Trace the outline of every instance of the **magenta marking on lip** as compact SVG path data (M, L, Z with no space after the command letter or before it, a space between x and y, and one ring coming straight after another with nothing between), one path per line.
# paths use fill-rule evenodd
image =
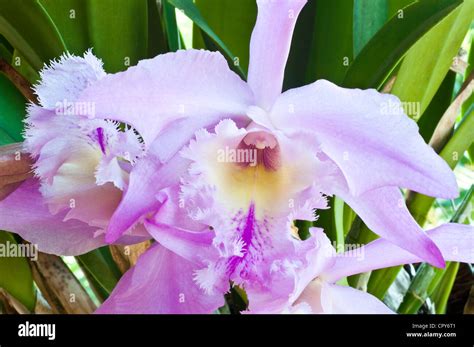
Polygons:
M97 128L98 141L102 152L103 152L104 155L106 150L105 147L105 139L104 130L102 127L98 127L100 128Z
M252 202L249 208L247 216L245 221L245 225L242 234L242 240L244 243L243 249L244 253L243 257L236 256L232 256L229 261L228 266L228 273L232 273L240 262L245 258L252 243L252 240L255 227L255 204Z

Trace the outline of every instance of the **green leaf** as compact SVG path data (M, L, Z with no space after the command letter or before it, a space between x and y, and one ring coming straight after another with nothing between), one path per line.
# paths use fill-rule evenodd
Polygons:
M383 301L385 295L393 282L394 282L402 268L401 266L396 266L398 267L393 267L372 271L370 279L367 288L367 292L373 295Z
M12 139L12 142L17 142L22 141L23 120L25 113L26 101L23 96L10 81L5 75L0 73L0 91L1 89L0 98L0 129ZM9 139L5 139L1 142L5 142Z
M425 1L416 2L406 7L403 11L403 19L396 15L390 19L366 45L349 68L343 83L347 87L372 88L380 88L390 73L407 52L409 48L429 30L450 13L461 5L463 0L423 0Z
M91 48L89 41L86 2L83 0L63 0L59 1L55 0L39 0L46 10L58 29L64 41L69 52L78 55L82 55L87 49Z
M177 23L176 17L175 6L171 5L169 0L165 0L163 3L163 14L164 22L166 30L165 30L167 37L168 47L171 52L174 52L178 50L183 48Z
M399 14L399 11L401 11L407 6L419 0L387 0L387 6L388 18L390 18L394 16Z
M5 38L1 35L0 36L0 58L2 58L7 61L11 61L12 60L13 52L13 48Z
M336 234L335 236L337 248L338 250L344 248L338 248L340 247L344 247L344 241L346 232L344 222L344 213L345 207L344 209L345 204L343 200L337 197L334 200L334 217L335 221L334 222Z
M357 216L353 221L350 229L347 234L345 241L346 244L356 246L368 244L379 237L369 229L365 224L360 217ZM358 274L348 277L348 282L352 287L365 290L369 282L372 277L371 273L361 273L363 274Z
M465 0L463 4L455 9L434 27L409 50L404 59L398 72L397 78L391 92L396 95L404 102L420 102L420 116L425 111L444 79L452 63L453 58L456 56L467 31L474 17L474 0ZM411 113L410 116L416 118L417 115Z
M464 75L465 79L470 75L474 68L474 35L472 35L469 54L468 61L467 60L468 65ZM462 114L466 114L468 110L474 103L474 94L473 94L465 101L462 107ZM470 157L473 158L473 156ZM472 153L474 152L469 152Z
M419 131L426 143L430 143L429 142L439 121L451 103L452 99L456 76L456 72L449 71L426 110L418 121Z
M96 282L99 283L103 290L110 294L114 288L121 276L120 272L113 260L107 247L102 247L102 248L94 250L90 252L76 257L76 258L86 272L93 277Z
M38 71L34 69L19 51L16 48L13 53L12 60L12 65L19 74L29 81L32 85L36 84L39 80L39 75Z
M205 20L196 6L192 0L166 0L178 9L183 11L185 15L193 21L202 31L204 33L209 36L209 37L219 50L227 59L231 68L235 71L240 74L241 77L245 77L245 74L239 64L235 64L239 61L236 57L222 40L211 28Z
M158 4L155 0L148 0L148 56L153 57L159 54L164 53L168 51L166 40L164 32L164 28Z
M388 17L388 2L384 0L354 0L353 46L354 52L354 57L356 57L365 45L384 24Z
M5 255L14 255L10 252L13 246L18 252L20 251L19 246L12 235L4 231L0 231L0 287L5 289L10 294L22 303L28 310L33 311L36 303L36 293L34 287L32 273L27 259L23 257L9 257ZM31 247L31 245L20 245L23 247Z
M148 25L147 0L86 0L88 27L88 31L90 38L90 43L94 49L94 53L104 61L104 66L107 72L115 72L124 70L129 66L137 65L138 61L147 57Z
M256 21L257 9L255 0L196 0L195 3L207 24L211 27L217 36L228 46L229 50L235 54L243 71L246 73L248 69L249 57L249 46L251 34ZM205 48L197 39L193 41L199 45L194 48Z
M442 314L446 313L446 308L449 297L456 278L457 273L459 269L459 263L455 262L447 263L446 269L440 282L438 286L431 297L432 300L435 306L436 314Z
M0 127L0 146L6 145L9 144L16 142L11 136L2 129Z
M316 1L311 1L304 6L297 20L292 39L288 60L285 68L285 72L283 90L286 90L302 86L306 84L308 68L311 61L308 52L310 51L309 47L313 44L316 8Z
M313 41L309 48L309 63L306 74L306 83L312 82L318 79L326 79L338 84L342 82L353 57L353 44L352 40L353 20L353 0L335 0L331 1L317 0L314 11L315 21L313 31Z
M0 0L0 32L10 43L15 48L24 56L34 69L40 70L45 62L49 62L52 59L59 56L66 50L66 46L57 28L41 4L36 0L19 0L15 1L7 0Z

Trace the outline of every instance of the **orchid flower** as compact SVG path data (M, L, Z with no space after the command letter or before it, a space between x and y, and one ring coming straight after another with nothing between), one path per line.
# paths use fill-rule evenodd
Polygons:
M88 105L77 103L78 97L82 90L105 76L101 62L89 50L82 58L67 54L40 71L41 81L35 88L40 105L31 104L28 108L26 124L24 150L36 161L33 165L34 177L27 180L13 193L0 202L0 228L18 233L25 239L38 245L39 249L45 252L63 255L72 255L81 254L106 244L104 240L104 232L115 209L119 204L124 190L128 183L128 178L133 162L142 154L142 146L133 130L119 131L117 123L106 120L90 120L80 115ZM146 231L142 227L126 234L119 243L139 242L148 238Z
M388 267L421 262L420 258L383 239L379 239L361 247L337 254L326 235L320 230L313 230L313 236L318 239L319 246L314 252L310 266L298 276L298 284L286 303L279 307L271 310L264 306L257 308L253 313L297 313L380 314L393 313L385 304L370 294L347 286L342 286L335 283L344 277ZM446 260L469 263L474 262L474 227L466 225L446 224L428 231L428 235L437 244Z
M415 123L404 114L384 112L385 105L401 105L396 97L371 90L344 89L324 80L282 93L283 75L296 18L306 1L279 0L275 1L258 1L258 19L251 39L248 84L230 71L224 58L218 53L190 50L167 54L143 61L125 72L107 76L85 90L79 100L95 102L97 109L91 118L114 119L131 125L143 138L147 153L131 172L128 190L109 223L106 238L110 243L146 215L146 228L158 242L121 281L99 312L210 312L222 303L222 296L230 282L244 286L250 300L250 310L260 304L273 305L294 289L295 274L308 266L308 254L316 247L314 239L299 241L291 221L298 218L313 220L312 208L324 208L322 193L341 196L375 233L424 260L438 266L445 266L440 250L413 219L404 205L399 187L438 197L449 198L457 196L457 185L453 174L445 162L422 140ZM236 155L233 160L219 161L220 152L229 149ZM248 151L247 159L238 160L238 151ZM172 269L182 268L179 278L174 278ZM256 151L255 161L250 160L252 151Z

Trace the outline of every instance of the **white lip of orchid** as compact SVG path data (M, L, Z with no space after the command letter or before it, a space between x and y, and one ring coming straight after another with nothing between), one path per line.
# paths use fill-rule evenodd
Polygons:
M182 154L187 158L194 161L190 169L191 175L199 175L201 180L198 186L195 179L187 185L194 186L199 190L199 186L208 185L212 188L214 201L216 205L232 214L238 211L247 211L251 204L255 204L255 215L257 220L286 216L294 210L294 198L305 189L311 186L314 179L313 175L302 175L301 170L308 172L315 172L315 162L312 152L302 147L296 142L292 142L279 137L277 132L269 130L260 125L253 122L245 129L239 129L232 120L224 120L216 126L215 133L203 131L197 134L197 138ZM246 161L240 160L242 156L238 157L239 153L249 153L251 150L252 156L248 155ZM228 148L232 151L233 157L220 155ZM250 165L255 157L256 165ZM265 146L265 149L256 149Z

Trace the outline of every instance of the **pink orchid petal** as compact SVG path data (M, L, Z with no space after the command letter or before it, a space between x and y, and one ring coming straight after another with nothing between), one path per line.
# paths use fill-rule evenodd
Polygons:
M194 263L201 263L203 259L210 259L213 254L217 257L217 250L212 247L212 241L215 235L214 232L208 229L199 232L195 232L178 228L168 225L151 221L146 221L145 226L154 239L169 250Z
M258 14L256 23L251 37L250 48L250 57L248 77L248 82L253 91L256 98L257 105L264 109L268 110L281 92L282 88L285 67L291 44L291 39L298 15L305 4L307 0L257 0L258 8Z
M318 228L311 228L310 231L312 236L310 239L314 238L317 246L309 252L306 256L308 264L303 270L298 273L297 281L296 283L294 292L292 293L290 301L294 301L301 296L311 282L321 274L329 271L334 265L336 256L336 252L329 239L322 229Z
M414 219L406 207L405 201L399 189L395 187L383 187L365 193L357 197L353 197L349 192L340 191L338 194L360 217L371 230L380 236L398 246L414 254L435 266L443 268L445 264L441 253L437 246L427 235Z
M0 229L10 231L18 234L27 241L37 245L40 251L53 254L62 255L77 255L82 254L99 247L106 245L103 236L93 237L97 229L77 220L73 220L63 221L67 213L61 212L55 215L51 214L42 196L39 191L39 184L37 179L29 179L22 184L18 189L4 200L0 202Z
M200 118L191 117L177 120L170 124L161 132L159 137L151 144L149 150L161 163L165 163L169 160L195 137L195 133L202 129L213 129L222 119L222 114ZM234 117L234 119L240 127L244 127L249 123L249 119L245 116L240 117Z
M364 260L358 260L348 254L343 254L337 257L334 266L323 275L324 279L330 282L334 282L344 277L373 270L405 264L423 262L421 258L383 239L378 239L363 247L362 254ZM429 236L439 248L445 260L472 263L474 262L474 226L458 224L444 224L427 232Z
M129 270L122 278L109 297L96 312L102 314L120 313L125 314L135 313L150 314L179 314L192 313L196 314L211 313L224 304L224 298L222 294L214 295L206 295L193 280L194 271L195 269L192 263L177 255L160 245L155 244L140 257L135 267Z
M342 286L324 283L321 288L321 304L323 309L323 313L344 314L394 314L384 303L372 295L368 293L346 286Z
M164 128L178 119L190 117L201 118L220 116L221 117L240 117L245 114L247 107L253 103L253 95L246 83L230 70L226 61L220 53L200 50L188 50L160 55L152 59L140 61L137 66L131 67L123 72L108 75L84 91L80 100L95 104L95 114L90 116L118 120L129 124L138 130L147 145L151 144L156 137Z
M275 127L285 132L312 131L321 144L323 150L342 170L352 194L359 195L367 191L384 186L395 186L410 189L427 195L445 198L452 198L458 195L457 184L453 173L447 164L427 145L419 134L416 123L403 114L392 111L397 108L389 105L401 106L398 98L371 90L347 89L339 87L327 81L320 80L312 84L285 92L278 98L271 112L271 119Z
M89 50L81 57L76 56L66 53L57 60L53 60L50 65L40 71L40 83L35 86L35 91L42 107L52 110L56 109L60 103L75 101L83 90L88 86L106 75L102 65L102 61L93 55L93 53Z
M187 160L176 154L168 163L160 165L151 157L140 159L131 172L129 186L120 204L114 213L107 228L106 240L111 243L116 241L125 231L131 227L143 216L147 213L157 210L163 202L158 200L156 196L160 190L174 185L179 184L179 177L187 170L188 164Z

